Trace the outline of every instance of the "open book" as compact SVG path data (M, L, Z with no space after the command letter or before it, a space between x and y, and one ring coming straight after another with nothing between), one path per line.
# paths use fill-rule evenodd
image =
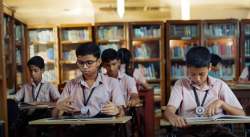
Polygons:
M233 121L246 120L250 120L250 117L244 116L227 115L226 115L215 115L211 117L195 117L185 118L189 121L187 122L191 122L206 121Z
M95 116L91 115L93 116L89 115L84 115L82 114L70 116L62 116L60 117L47 119L46 121L85 121L89 120L87 121L94 120L92 121L103 120L113 120L117 117L116 116L112 116L98 113L99 114L93 115Z

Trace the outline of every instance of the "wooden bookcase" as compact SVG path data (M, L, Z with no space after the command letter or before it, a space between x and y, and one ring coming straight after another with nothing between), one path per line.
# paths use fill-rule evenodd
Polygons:
M100 46L101 52L106 49L111 48L117 50L120 48L125 48L129 49L128 42L128 35L127 30L128 24L126 23L120 23L116 22L112 23L112 22L110 23L95 23L94 27L95 35L95 42Z
M111 22L109 23L95 23L94 27L94 31L95 43L99 45L101 52L101 53L106 49L107 49L111 48L116 50L117 51L121 48L125 48L129 49L128 42L128 23ZM101 68L100 71L102 73L107 71L103 68Z
M76 64L76 58L75 51L76 49L81 43L92 42L92 28L91 24L62 24L64 25L59 25L59 37L60 45L59 49L60 55L59 53L60 67L60 83L66 82L69 80L81 75L81 73Z
M23 20L18 17L18 15L14 14L14 40L13 38L14 47L13 52L15 60L14 66L15 66L14 70L15 74L15 92L17 92L21 87L23 85L26 83L27 83L27 61L26 49L28 44L27 33L27 23Z
M4 11L3 22L4 32L3 36L4 36L3 42L4 44L5 62L6 66L5 68L6 78L6 82L7 94L14 94L15 92L15 71L14 73L15 65L15 61L13 49L14 48L13 44L14 37L13 32L14 34L14 21L13 14L14 16L14 11L13 11L9 8L8 7L4 7Z
M133 60L133 67L139 69L139 70L149 84L155 87L154 89L154 93L155 109L159 110L161 106L165 106L165 82L164 49L164 22L132 22L130 23L129 24L129 39L130 49ZM160 118L161 116L161 111L159 115L155 115L155 117Z
M240 43L240 62L239 75L239 77L245 67L248 67L250 64L250 19L242 19L241 22Z
M59 58L58 53L59 49L58 44L58 27L55 25L40 25L36 26L28 26L29 40L29 45L27 48L27 62L31 57L36 56L40 56L44 59L45 65L45 71L43 74L43 79L51 83L55 84L56 88L59 83ZM28 75L28 81L32 81L31 80L29 73L27 73Z
M166 98L166 105L167 103L171 93L172 87L177 80L181 78L187 77L187 71L186 67L185 58L187 51L193 46L198 46L202 45L202 21L198 20L182 21L184 20L169 20L171 21L166 21L166 57L167 61L166 66L166 73L167 71L166 78L167 91Z
M10 27L13 22L13 18L12 17L14 13L14 11L7 7L3 5L3 1L1 0L0 1L0 41L1 39L0 46L0 58L1 56L0 63L1 64L0 71L0 112L1 110L0 116L0 120L6 121L5 122L5 136L8 137L8 121L7 100L7 91L8 89L12 89L14 88L13 86L12 67L13 69L12 60L12 53L11 49L12 44L11 37L12 39L11 31ZM6 18L9 18L9 22L7 24ZM8 28L8 33L6 33L6 28ZM10 72L7 76L7 70ZM8 24L9 26L6 25ZM12 69L10 70L7 69ZM11 76L10 74L11 72Z
M218 77L223 80L238 80L239 74L239 44L239 21L230 19L228 20L205 20L204 23L204 46L206 46L210 51L212 53L220 55L222 59L222 64L219 72L217 72Z

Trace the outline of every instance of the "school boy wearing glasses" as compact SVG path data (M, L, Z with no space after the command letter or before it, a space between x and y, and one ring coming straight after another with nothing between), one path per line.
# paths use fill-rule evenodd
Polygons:
M54 109L52 115L53 117L62 116L64 112L71 113L75 112L79 112L87 114L94 115L100 112L108 115L119 116L123 116L124 114L123 107L125 104L121 87L118 80L111 78L100 73L97 72L101 63L100 56L100 50L98 45L92 42L88 42L80 45L76 50L77 61L77 65L82 73L83 75L69 81L67 83L57 103L57 105ZM70 127L64 136L113 136L112 125L77 125L79 126ZM106 103L102 109L100 107L101 103Z

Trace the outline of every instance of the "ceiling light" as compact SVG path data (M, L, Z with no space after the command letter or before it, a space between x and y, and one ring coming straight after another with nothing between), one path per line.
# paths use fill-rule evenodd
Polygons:
M181 12L182 20L189 20L190 18L190 0L181 0Z
M117 12L120 18L122 18L125 12L125 5L124 0L117 0Z

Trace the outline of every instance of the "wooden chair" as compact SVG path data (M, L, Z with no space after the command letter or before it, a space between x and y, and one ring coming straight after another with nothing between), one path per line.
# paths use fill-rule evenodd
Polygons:
M58 84L58 90L60 94L61 94L67 82L65 82L61 84Z

